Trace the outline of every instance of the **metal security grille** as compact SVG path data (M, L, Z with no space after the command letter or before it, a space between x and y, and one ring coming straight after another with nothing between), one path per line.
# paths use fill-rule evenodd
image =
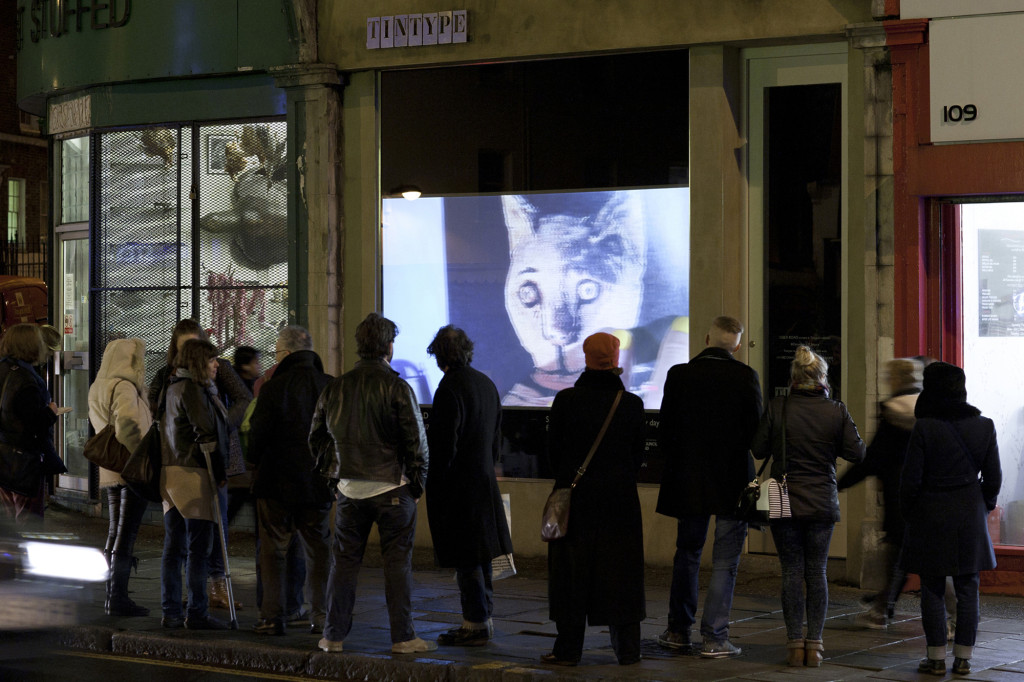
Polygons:
M273 349L278 327L287 323L288 249L284 122L261 122L206 126L164 127L96 134L93 145L94 207L91 293L95 367L99 366L102 349L113 338L136 337L145 340L147 351L147 380L162 366L173 326L184 316L198 319L225 357L231 357L236 346L249 344L267 352Z

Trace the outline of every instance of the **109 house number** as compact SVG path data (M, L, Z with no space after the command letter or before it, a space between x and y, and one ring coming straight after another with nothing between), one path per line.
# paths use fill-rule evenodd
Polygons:
M965 105L951 105L943 106L942 111L942 123L954 123L974 121L977 118L978 110L975 104L967 104Z

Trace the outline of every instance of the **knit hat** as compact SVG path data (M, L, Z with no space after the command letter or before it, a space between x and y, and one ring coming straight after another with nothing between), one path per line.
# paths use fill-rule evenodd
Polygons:
M923 391L944 401L965 402L967 397L965 372L959 367L945 362L936 362L929 365L924 371Z
M612 370L618 367L620 340L609 333L599 332L588 337L584 340L583 347L585 358L586 368L594 370Z

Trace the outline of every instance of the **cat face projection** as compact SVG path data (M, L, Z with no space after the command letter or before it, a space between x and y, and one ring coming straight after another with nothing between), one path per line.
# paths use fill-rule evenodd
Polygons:
M636 325L642 300L645 263L645 231L640 203L629 195L615 194L593 214L542 213L523 196L503 196L502 205L510 243L510 264L505 287L505 306L521 345L531 354L535 369L530 384L518 383L502 402L507 405L548 405L555 392L572 384L584 367L582 340L600 330L630 329Z

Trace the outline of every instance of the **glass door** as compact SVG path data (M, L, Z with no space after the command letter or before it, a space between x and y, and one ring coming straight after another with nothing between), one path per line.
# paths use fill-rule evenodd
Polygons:
M61 351L55 365L58 374L57 391L57 403L72 410L58 418L56 448L69 470L59 477L58 486L65 491L76 491L87 497L89 490L89 462L83 457L83 447L90 434L88 415L89 365L89 246L88 233L79 226L64 226L75 228L59 232L58 296L55 325L62 333Z
M1024 202L974 203L960 205L963 365L967 381L968 401L995 422L1003 476L997 507L989 517L989 528L994 544L1024 546L1024 453L1024 404L1020 391L1024 382L1024 364L1019 361L1024 348Z

